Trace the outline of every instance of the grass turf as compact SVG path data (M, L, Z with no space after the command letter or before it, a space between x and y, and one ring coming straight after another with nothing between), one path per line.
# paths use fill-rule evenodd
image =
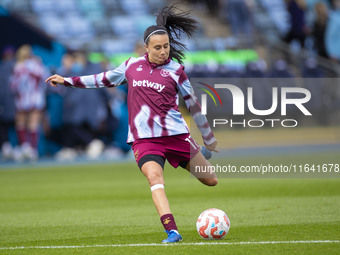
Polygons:
M43 249L36 248L15 250L1 249L5 247L64 246L158 243L165 238L160 221L152 202L148 184L134 163L121 164L92 165L61 167L14 169L4 169L0 171L0 254L156 254L160 253L179 254L223 254L227 253L242 254L340 254L340 243L319 243L239 244L243 242L317 240L340 240L340 179L277 179L255 178L251 179L221 178L217 187L205 187L181 169L174 170L167 164L165 172L166 190L174 216L185 243L209 243L198 236L195 226L196 219L203 210L214 207L224 210L231 220L231 229L224 241L236 245L179 245L136 247L102 247ZM228 160L232 165L249 164L261 161L299 163L308 161L311 156L295 155L277 157L237 158ZM333 159L339 159L339 153L313 155L314 162Z

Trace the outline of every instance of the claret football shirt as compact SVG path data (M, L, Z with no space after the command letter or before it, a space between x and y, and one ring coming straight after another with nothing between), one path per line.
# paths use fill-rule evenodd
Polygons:
M180 134L189 133L189 129L180 112L178 107L179 99L178 97L180 93L185 101L187 107L202 135L203 140L205 144L212 144L215 140L213 133L205 116L201 114L201 107L194 93L188 78L185 73L183 66L169 58L165 63L158 65L148 61L147 52L144 56L137 58L132 57L113 70L93 75L65 78L65 86L69 86L81 88L92 88L113 87L118 86L126 82L128 83L128 96L127 100L129 116L129 129L127 142L130 143L137 139L176 135Z

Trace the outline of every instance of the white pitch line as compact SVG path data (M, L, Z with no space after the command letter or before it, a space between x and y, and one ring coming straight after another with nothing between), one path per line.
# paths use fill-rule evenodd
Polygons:
M340 243L340 240L299 240L295 241L269 241L247 242L212 242L206 241L208 242L190 243L179 243L171 244L167 245L158 243L140 244L114 244L92 245L83 245L61 246L34 246L4 247L0 247L0 250L8 250L41 249L67 249L90 248L95 248L118 247L146 247L153 246L168 247L173 245L178 246L193 246L216 245L230 245L228 246L235 245L244 245L279 244L309 244L332 243Z

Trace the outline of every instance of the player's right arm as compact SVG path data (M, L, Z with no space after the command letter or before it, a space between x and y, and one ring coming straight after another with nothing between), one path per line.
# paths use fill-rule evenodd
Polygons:
M55 74L56 75L53 75L47 78L45 82L46 83L50 82L51 86L56 87L57 87L58 84L64 85L64 80L65 78L59 75Z
M46 83L50 82L50 83L54 88L59 84L69 87L86 88L94 88L113 87L118 86L126 82L125 74L126 66L128 61L122 63L118 68L105 72L103 72L98 74L66 78L56 74L51 76L45 80Z

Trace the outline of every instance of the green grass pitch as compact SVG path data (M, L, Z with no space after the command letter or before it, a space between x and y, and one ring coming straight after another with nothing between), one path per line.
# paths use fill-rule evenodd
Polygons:
M166 190L175 219L184 240L178 245L149 245L158 244L166 237L151 199L150 189L145 179L138 169L135 163L122 163L118 164L91 164L79 166L34 167L19 169L0 169L0 254L232 254L340 254L340 178L325 179L299 178L294 179L276 178L220 178L217 187L205 187L182 169L174 169L167 165L165 171ZM225 240L215 242L205 241L198 236L195 225L198 215L204 210L212 207L223 209L228 215L231 222L231 228ZM257 157L256 160L267 160L291 163L307 162L303 155L272 157ZM313 159L321 162L330 158L339 160L339 153L327 154L313 154ZM250 164L255 158L235 158L229 160L233 164ZM333 242L310 242L330 240ZM127 246L127 244L139 244L136 246Z

